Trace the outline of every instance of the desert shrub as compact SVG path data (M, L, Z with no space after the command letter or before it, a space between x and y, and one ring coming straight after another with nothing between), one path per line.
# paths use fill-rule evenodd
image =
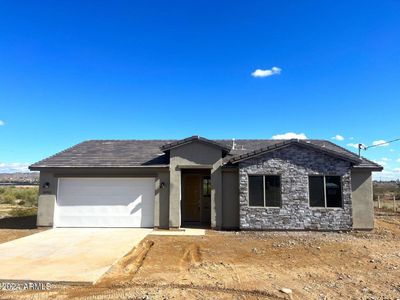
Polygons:
M0 204L14 204L16 200L23 200L25 204L24 205L28 207L35 206L37 206L38 191L38 187L4 187L0 188L3 192L0 192Z
M8 211L8 215L12 217L23 217L32 216L37 214L37 208L32 207L28 208L22 208L18 207L13 209L9 212Z

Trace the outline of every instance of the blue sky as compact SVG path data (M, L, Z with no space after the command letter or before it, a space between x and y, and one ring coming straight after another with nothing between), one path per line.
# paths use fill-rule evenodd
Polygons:
M376 141L400 138L399 112L400 108L400 1L140 1L1 1L0 6L0 171L21 170L29 164L86 139L144 139L181 138L196 134L211 138L267 138L291 132L313 138L329 139L355 151L349 144L363 143L369 145ZM364 156L385 164L386 171L376 178L400 178L400 141L387 146L372 148L364 152ZM343 136L343 140L332 140L337 135Z

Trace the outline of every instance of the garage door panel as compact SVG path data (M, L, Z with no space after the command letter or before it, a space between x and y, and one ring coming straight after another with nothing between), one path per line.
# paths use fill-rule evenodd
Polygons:
M60 178L55 213L55 227L153 227L154 223L154 178Z

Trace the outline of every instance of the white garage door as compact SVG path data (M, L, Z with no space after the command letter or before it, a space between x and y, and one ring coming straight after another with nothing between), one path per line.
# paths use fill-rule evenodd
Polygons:
M55 209L54 224L55 227L154 227L154 211L155 183L154 178L59 178L57 198Z

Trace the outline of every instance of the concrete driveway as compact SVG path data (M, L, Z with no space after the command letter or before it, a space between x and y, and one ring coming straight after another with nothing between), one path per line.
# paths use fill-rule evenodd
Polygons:
M93 283L107 271L113 263L127 253L141 241L153 229L132 228L128 229L96 228L57 228L35 234L5 243L0 244L0 281L15 280L30 280L39 281Z

